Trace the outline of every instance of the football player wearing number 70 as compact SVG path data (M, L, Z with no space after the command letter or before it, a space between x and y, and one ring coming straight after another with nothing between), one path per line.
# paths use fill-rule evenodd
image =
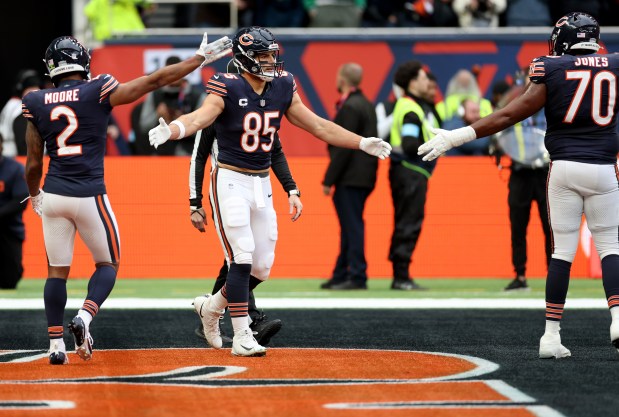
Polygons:
M618 145L616 112L618 95L619 55L598 55L600 30L597 20L586 14L574 11L558 20L549 39L549 56L533 59L528 75L531 81L522 94L502 109L464 128L451 131L437 130L434 138L419 147L418 152L426 160L433 160L451 148L481 137L492 135L531 116L544 107L547 124L545 143L551 161L547 184L550 227L552 235L553 249L546 282L546 330L540 341L539 358L560 358L570 356L570 351L562 345L559 330L569 283L571 265L577 249L581 219L584 213L602 264L603 284L612 319L610 330L610 341L619 352L619 192L617 162Z
M66 282L72 261L76 230L91 253L96 269L89 281L87 295L82 307L68 326L74 338L76 352L82 360L90 360L92 353L92 338L90 334L90 323L113 288L120 262L120 241L117 224L106 191L104 180L104 160L107 128L111 111L114 106L131 103L148 93L182 78L196 69L230 53L231 41L226 37L208 44L206 32L196 55L177 64L164 67L148 75L137 78L126 83L120 83L110 74L102 74L90 80L90 54L74 37L66 36L54 39L47 49L44 61L55 88L28 93L22 100L23 115L28 121L26 134L27 150L26 177L33 208L42 219L45 245L48 262L48 276L44 289L44 299L50 343L49 360L54 366L68 363L63 334L63 318L67 297ZM43 191L39 189L42 176L44 145L50 158Z
M149 131L150 144L156 147L170 140L176 140L190 135L214 123L218 147L218 165L211 173L210 195L215 224L229 267L225 286L215 295L198 296L194 301L194 308L201 317L207 342L214 348L222 348L222 343L217 319L228 306L234 331L232 354L239 356L264 356L267 350L254 339L247 320L250 274L262 281L267 279L274 261L277 228L276 215L272 204L269 172L273 142L284 114L291 123L331 145L362 150L381 159L389 157L391 146L379 138L364 138L316 115L303 104L298 94L293 76L283 70L283 62L279 60L279 46L270 30L259 27L247 27L238 31L233 39L233 61L241 74L218 73L207 82L208 95L200 108L175 120L168 125L160 118L160 125Z

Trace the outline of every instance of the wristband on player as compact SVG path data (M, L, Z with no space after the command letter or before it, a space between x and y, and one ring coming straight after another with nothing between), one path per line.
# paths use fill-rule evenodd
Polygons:
M293 195L295 195L299 197L300 199L301 195L300 190L296 189L292 189L294 190L290 190L287 192L289 197Z
M186 130L184 125L183 124L183 123L178 120L175 120L171 122L170 125L174 124L175 125L179 128L179 135L177 139L180 139L185 137Z

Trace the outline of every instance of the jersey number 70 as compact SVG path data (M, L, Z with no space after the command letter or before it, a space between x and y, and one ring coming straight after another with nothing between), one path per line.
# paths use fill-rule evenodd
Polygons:
M615 74L609 71L603 71L599 72L592 77L591 71L583 70L568 70L566 73L566 80L579 80L576 91L573 97L563 121L565 123L572 123L581 105L587 89L592 88L591 117L596 124L602 126L606 126L613 121L615 112L617 80ZM602 102L603 88L608 88L608 101L603 115Z

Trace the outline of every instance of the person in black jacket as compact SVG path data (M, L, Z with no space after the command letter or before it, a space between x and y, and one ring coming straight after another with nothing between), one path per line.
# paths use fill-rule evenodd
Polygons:
M24 166L15 160L2 156L4 138L0 133L0 289L15 289L23 273L22 256L23 243L25 236L24 224L22 218L26 205L20 202L29 196L24 174Z
M378 160L362 151L329 146L330 162L323 183L323 194L332 196L340 225L340 250L331 278L322 284L320 288L338 290L367 289L367 265L364 252L364 243L365 233L363 212L367 198L375 188ZM363 68L357 63L348 63L341 66L337 75L337 89L342 95L337 104L337 113L333 122L364 137L378 136L376 112L373 105L363 94L359 88L362 78Z
M214 126L212 125L197 134L190 165L190 209L192 225L201 232L205 232L206 216L202 203L203 196L202 192L206 163L210 153L213 166L217 161L217 145ZM291 174L288 163L282 148L279 137L277 133L273 145L271 167L278 180L289 197L291 220L295 221L300 217L302 210L302 205L298 188ZM250 293L248 311L251 322L250 327L256 340L260 345L267 346L271 338L281 329L282 323L280 319L269 320L265 314L257 308L252 289L261 282L256 277L250 276ZM211 293L216 294L225 284L228 273L228 266L225 258ZM204 338L204 331L201 325L195 332L199 337ZM231 343L232 339L225 337L222 333L222 340Z

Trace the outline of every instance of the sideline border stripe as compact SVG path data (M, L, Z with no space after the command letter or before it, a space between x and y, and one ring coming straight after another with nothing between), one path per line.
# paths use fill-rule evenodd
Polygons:
M260 308L273 309L419 309L535 309L545 310L545 303L544 299L509 299L505 298L489 299L462 299L458 298L434 299L427 298L421 299L383 299L337 298L321 299L313 298L259 298ZM102 307L106 309L182 309L193 310L190 299L174 298L117 298L111 297ZM43 299L0 299L0 310L44 309ZM599 299L579 299L567 300L565 309L609 309L605 299ZM66 308L81 308L84 299L69 298L67 302Z

